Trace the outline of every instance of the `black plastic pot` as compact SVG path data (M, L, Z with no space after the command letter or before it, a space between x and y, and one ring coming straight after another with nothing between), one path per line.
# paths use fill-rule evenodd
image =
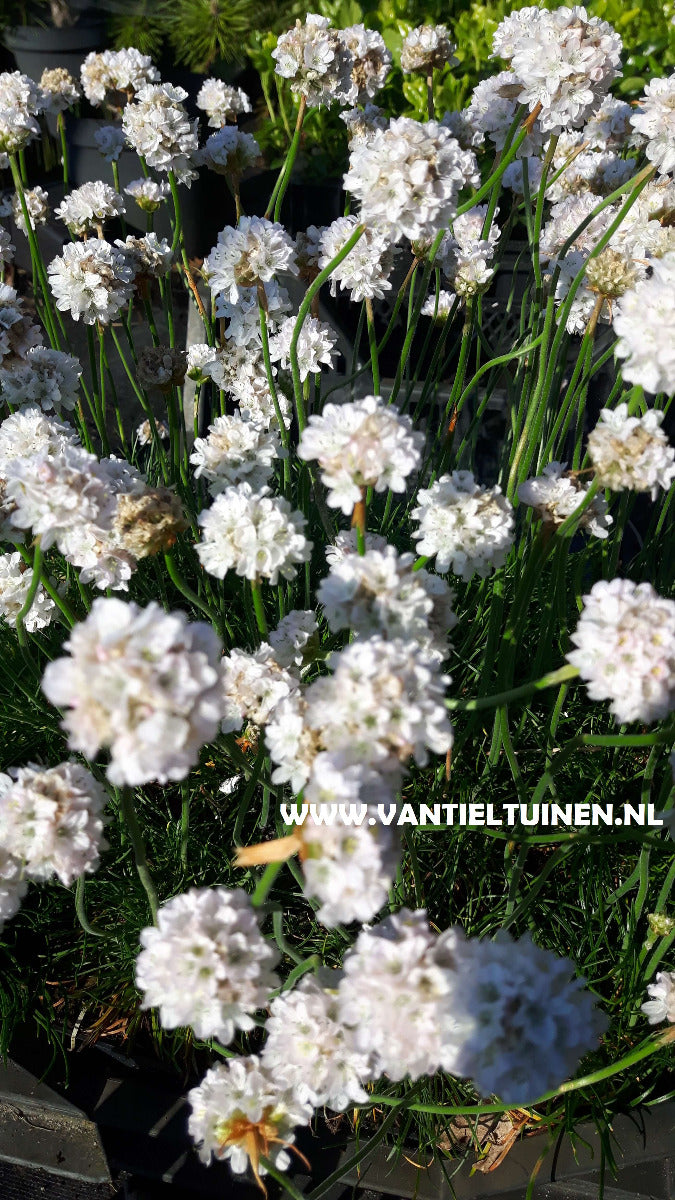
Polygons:
M76 25L68 28L57 29L53 27L27 25L6 28L3 35L3 43L14 56L19 70L38 82L44 69L63 67L78 79L81 65L89 52L100 50L106 46L105 27L100 15L86 13L81 16Z

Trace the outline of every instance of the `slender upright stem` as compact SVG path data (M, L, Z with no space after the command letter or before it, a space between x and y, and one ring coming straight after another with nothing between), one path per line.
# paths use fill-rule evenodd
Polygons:
M123 786L120 793L120 805L127 832L132 845L138 875L147 896L152 918L153 924L157 925L158 900L156 890L147 863L146 850L135 807L132 788Z
M300 141L302 128L307 106L306 97L301 98L296 120L296 124L288 154L282 167L265 214L268 220L273 211L275 221L279 221L282 203L289 184Z
M62 111L57 114L57 128L60 138L62 159L63 177L64 187L69 188L69 164L64 115Z
M269 631L263 603L260 581L257 578L250 581L250 585L257 626L260 634L265 639L268 635Z
M377 340L375 328L373 307L371 298L367 297L365 301L366 308L368 335L370 351L373 383L373 391L375 395L380 395L380 383L379 362Z

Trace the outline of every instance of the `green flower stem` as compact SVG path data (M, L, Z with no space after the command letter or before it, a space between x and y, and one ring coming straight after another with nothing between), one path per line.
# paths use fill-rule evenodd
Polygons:
M40 250L25 199L24 184L19 166L15 154L9 154L9 160L14 186L19 198L20 204L30 248L34 278L39 280L43 298L44 310L44 321L49 339L53 348L60 349L50 291Z
M537 680L521 685L516 688L489 696L482 696L469 701L457 700L446 700L446 707L452 711L473 712L509 704L519 700L528 698L538 692L560 684L579 676L579 669L569 664L553 672L548 673Z
M267 324L266 297L263 285L258 284L258 296L260 327L263 356L268 385L272 399L279 428L279 433L282 444L286 453L283 461L284 483L284 494L289 498L291 484L290 463L290 434L285 422L281 409L269 351L269 340Z
M267 1157L260 1155L260 1165L264 1167L266 1171L282 1188L285 1193L291 1197L291 1200L306 1200L302 1193L296 1188L292 1181L285 1172L280 1171ZM292 1150L292 1144L289 1148Z
M528 134L528 127L524 125L511 145L506 149L510 139L520 123L524 111L523 107L516 116L507 136L505 146L498 164L493 172L479 190L466 202L457 209L456 217L464 214L482 201L492 190L495 185L499 183L506 169L515 158L518 150Z
M147 864L146 851L134 803L132 788L124 786L119 792L120 808L128 835L133 849L136 867L138 875L147 897L151 913L153 925L157 924L158 901L155 887Z
M296 965L300 965L304 964L305 960L301 954L287 941L284 934L283 921L284 915L282 911L278 910L273 913L273 927L275 940L280 952L290 958Z
M317 276L308 289L299 310L290 344L290 358L297 415L300 434L307 424L301 385L297 347L303 324L309 313L314 296L318 294L323 283L330 277L336 266L344 260L354 247L366 230L363 225L359 225L339 252ZM442 233L438 239L439 243Z
M368 337L370 350L371 363L373 386L373 393L380 396L380 382L379 361L372 300L368 296L365 301L367 320Z
M24 651L28 646L28 638L24 623L25 619L29 613L36 597L41 580L42 560L42 552L39 537L35 542L32 564L32 577L25 601L15 619L16 631L20 646Z
M301 138L301 133L307 106L306 98L302 95L300 102L297 115L295 128L287 156L278 177L265 214L268 220L272 213L275 222L279 221L283 200L290 181Z
M180 834L180 859L183 870L186 871L188 867L189 822L190 808L190 795L188 786L185 780L181 785L181 811Z
M237 811L232 838L234 845L238 847L241 843L242 831L245 818L249 810L252 798L259 781L259 777L265 763L266 755L266 750L263 737L261 738L256 757Z
M173 554L167 551L164 555L164 559L168 574L178 591L208 619L216 631L220 634L217 618L212 613L207 604L203 602L197 594L186 582L181 575Z
M154 415L146 397L143 391L139 388L133 373L122 350L114 325L110 324L110 330L118 355L134 391L148 420L154 447L161 471L164 483L168 485L169 475L164 447L156 427Z
M59 112L56 119L57 129L59 134L61 147L63 175L63 182L66 189L69 187L69 164L67 142L66 137L64 116L63 112Z
M92 391L90 407L101 445L102 453L109 454L109 449L106 431L101 408L97 363L93 328L90 324L86 328Z
M77 878L75 889L75 905L77 918L84 932L93 937L104 937L105 933L90 924L87 917L84 900L85 882L85 876L82 875Z
M394 403L400 389L408 358L421 312L426 298L430 276L435 264L435 258L443 238L445 231L440 230L433 241L428 253L423 272L419 295L413 306L409 305L408 326L398 365L391 394L388 403ZM415 277L415 271L411 277L411 299L412 299Z
M273 862L267 864L259 880L251 897L251 903L254 908L258 908L264 904L278 874L284 864L283 862Z
M249 581L251 593L258 630L263 638L267 638L269 632L264 607L260 582L257 578Z

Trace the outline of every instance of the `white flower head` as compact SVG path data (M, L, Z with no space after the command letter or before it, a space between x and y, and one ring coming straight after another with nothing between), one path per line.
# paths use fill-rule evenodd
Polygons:
M327 972L321 978L305 976L296 987L274 998L270 1006L270 1014L265 1025L266 1039L261 1055L262 1061L271 1072L281 1071L298 1092L305 1095L314 1108L325 1105L336 1111L343 1111L355 1104L367 1102L367 1094L362 1085L371 1078L370 1055L356 1048L353 1030L341 1021L337 993L338 981Z
M335 356L334 348L337 338L330 326L312 316L308 316L303 322L297 344L298 366L301 381L307 379L309 375L318 373L323 365L331 367ZM290 369L290 348L297 318L291 316L282 321L276 334L270 340L269 348L271 361L279 363L282 369Z
M230 416L218 416L209 428L208 437L195 439L190 461L195 467L195 478L204 477L208 482L210 494L215 496L227 487L247 481L255 492L268 482L273 472L275 460L284 455L277 431L268 430L252 421L244 421L238 412Z
M646 1015L650 1024L656 1024L665 1020L675 1025L675 972L657 972L654 983L647 986L647 991L649 998L641 1007L641 1011Z
M382 299L391 288L389 278L394 262L395 248L384 234L374 229L367 229L346 257L333 270L330 277L331 293L335 297L338 283L343 290L350 290L350 299L355 302L368 298ZM358 223L355 217L341 217L334 221L321 232L317 266L321 271L337 256L354 232Z
M199 1038L217 1037L224 1046L233 1041L237 1029L249 1030L254 1028L253 1014L268 1004L270 995L280 984L273 969L279 957L276 947L261 935L257 916L245 891L216 888L193 888L160 906L156 927L145 928L140 935L141 950L136 962L136 982L143 994L142 1008L158 1007L162 1026L165 1030L190 1025Z
M102 181L98 180L86 183L69 194L55 211L55 215L62 220L72 234L76 236L86 236L94 229L101 230L105 222L116 217L125 212L124 201L116 190Z
M104 125L94 130L94 141L99 152L106 162L118 162L127 142L124 131L119 125Z
M170 192L169 184L164 181L156 181L145 177L131 181L124 189L125 193L131 196L141 210L147 213L155 212L159 207L161 203L165 202Z
M661 427L664 415L660 410L648 410L642 417L628 416L628 404L622 403L612 410L606 409L601 410L599 422L588 438L589 455L600 484L615 491L627 489L640 492L650 492L653 500L661 486L666 491L675 477L675 448L670 445Z
M12 771L13 784L0 792L0 839L2 847L22 863L26 876L41 882L55 875L68 887L83 873L96 871L100 850L107 846L102 836L103 826L102 814L107 798L104 789L80 763L69 761L52 768L40 768L32 764Z
M18 911L28 886L20 860L6 850L0 844L0 932L6 921L11 919ZM2 804L2 791L0 790L0 805ZM2 789L2 776L0 776L0 789Z
M30 350L23 361L16 362L9 368L0 368L0 391L7 402L16 406L26 403L38 405L46 412L75 409L78 399L79 380L82 372L79 360L63 352L41 347L37 347Z
M24 199L32 228L45 224L49 216L48 192L39 185L32 189L24 189ZM27 237L27 229L19 194L15 193L12 202L12 212L15 225Z
M312 1106L286 1077L282 1068L268 1068L257 1056L232 1057L210 1069L199 1086L187 1093L191 1109L188 1124L189 1135L197 1145L200 1158L208 1164L212 1158L228 1162L234 1174L243 1174L250 1164L257 1180L268 1172L259 1159L266 1156L278 1170L287 1170L292 1159L285 1148L293 1145L295 1127L309 1124L313 1113Z
M184 89L167 84L152 84L140 88L133 102L126 106L123 117L123 127L127 140L134 150L155 170L173 172L178 181L189 185L197 177L191 162L198 147L197 120L190 121L183 103L188 96Z
M675 250L652 263L652 277L637 283L634 289L629 290L617 301L614 319L614 327L619 339L616 349L617 355L624 360L621 368L624 379L642 386L650 393L664 391L670 395L675 389Z
M583 484L575 475L565 472L566 464L553 461L544 468L542 475L526 480L518 486L517 493L521 502L534 508L544 523L555 528L564 522L582 502L591 484ZM597 494L581 516L580 526L599 538L606 538L613 518L607 514L607 508L604 496Z
M32 569L26 566L19 552L0 555L0 616L13 626L28 596L33 576ZM40 584L30 609L23 621L25 627L30 633L48 627L56 613L56 606Z
M367 104L362 108L355 108L341 111L340 118L347 127L350 150L355 142L367 140L376 129L382 130L387 127L387 120L382 109L375 104Z
M204 261L203 269L213 295L223 293L232 304L240 299L242 289L255 286L258 281L266 282L273 279L275 274L286 271L297 275L298 269L294 259L294 243L280 224L257 217L242 217L237 228L228 226L219 234L217 244Z
M520 105L521 84L512 71L504 71L479 82L473 90L469 105L465 112L465 119L470 129L477 131L479 135L487 135L498 151L505 147L507 135L512 127ZM539 124L536 120L518 149L518 157L535 157L541 149L544 138Z
M208 138L202 148L197 152L196 161L217 173L236 179L261 160L261 152L259 144L252 135L240 131L234 126L225 125Z
M321 902L315 917L328 928L343 923L370 921L388 901L389 891L393 884L400 855L400 849L397 831L377 820L377 807L371 806L361 824L346 823L338 812L336 821L334 796L350 795L349 783L344 788L345 776L349 776L350 768L336 767L329 757L320 754L314 762L307 798L313 807L301 830L302 849L300 853L306 895ZM332 823L323 823L327 813Z
M27 76L17 71L0 73L0 155L19 152L33 139L40 136L40 127L36 118L42 110L46 99L45 95L34 81Z
M351 55L350 70L351 87L348 87L343 102L365 104L384 86L391 62L391 56L380 33L372 29L366 29L363 24L355 24L338 31L338 36Z
M141 54L137 49L130 47L118 51L108 50L101 52L90 51L81 66L81 78L82 88L87 99L92 105L99 105L105 102L117 107L126 99L130 98L144 86L159 79L159 75L149 56Z
M317 642L318 625L315 613L310 610L291 610L279 623L276 629L270 632L269 639L276 661L283 667L290 669L302 667Z
M378 493L388 488L396 492L404 492L407 478L419 465L423 435L413 430L410 418L384 403L381 397L368 396L363 399L341 405L326 404L321 415L311 415L299 441L298 456L305 461L317 460L322 470L323 481L329 489L328 504L349 515L361 497L361 488L373 486Z
M412 516L420 522L415 536L418 553L436 557L436 569L442 572L451 570L468 582L476 572L481 578L504 564L513 541L514 521L512 505L502 494L499 487L481 488L469 471L455 471L450 475L443 475L429 489L418 492L419 505L412 511Z
M675 602L661 597L649 583L636 584L628 580L617 578L610 581L598 581L583 599L583 608L575 631L571 636L575 649L565 657L578 669L592 700L611 700L610 710L618 723L637 721L651 723L664 717L675 707Z
M298 680L280 664L271 645L263 642L253 654L234 648L222 660L224 708L222 728L225 733L239 730L246 720L261 728L269 721L277 705L298 689Z
M472 151L464 151L446 128L434 121L419 123L404 116L391 121L387 129L374 131L368 139L352 142L348 171L344 179L344 186L360 203L360 220L367 225L378 228L396 243L404 237L414 241L431 240L439 230L447 226L455 214L459 192L469 183L477 186L479 179L475 157Z
M630 118L631 124L638 134L647 139L646 152L647 157L662 175L672 173L675 168L675 72L669 76L652 79L645 87L644 95L637 109Z
M43 97L44 111L56 115L63 112L74 105L81 96L81 89L68 70L60 67L44 69L40 80L39 87Z
M220 642L211 627L202 622L189 623L183 613L166 614L154 601L143 609L114 598L98 598L85 621L74 627L65 646L69 654L47 665L41 686L49 702L67 710L63 723L70 747L93 759L103 745L110 748L111 760L106 773L113 784L134 786L152 780L183 779L197 760L200 748L216 736L222 714Z
M291 90L295 95L304 97L310 106L329 105L335 101L345 104L355 104L359 90L351 78L354 57L341 37L339 32L331 28L329 19L309 12L304 23L297 19L294 27L280 36L271 56L275 59L275 70L278 75L291 81Z
M402 72L407 73L420 73L428 76L436 69L442 69L447 65L458 61L453 57L456 46L450 39L446 25L421 25L408 32L403 41L400 61Z
M73 319L91 325L99 321L106 324L116 318L131 296L134 271L127 257L120 250L101 239L90 239L85 242L64 244L62 255L54 258L48 268L50 284L59 310L69 311Z
M0 364L4 360L4 365L25 358L31 348L42 345L42 335L39 327L35 325L25 310L24 301L17 296L16 290L9 285L0 283Z
M206 113L209 119L208 123L211 128L219 129L229 123L235 123L238 115L248 113L252 111L250 99L242 89L230 85L219 79L211 77L204 81L196 98L196 106Z
M153 231L142 236L128 235L124 241L117 239L115 245L123 253L134 272L135 283L152 278L158 278L166 274L170 269L173 255L171 247L167 239L158 237Z
M202 541L196 545L197 553L204 569L221 579L233 568L238 575L253 580L265 578L275 585L281 575L286 580L296 577L297 564L310 560L312 545L304 535L305 520L300 512L292 510L289 502L282 497L273 496L266 486L255 492L248 483L244 482L235 487L228 487L216 497L211 508L199 514L198 521L202 528Z
M456 294L440 288L437 296L435 292L429 295L422 308L421 315L430 317L438 321L444 321L448 319L457 300Z

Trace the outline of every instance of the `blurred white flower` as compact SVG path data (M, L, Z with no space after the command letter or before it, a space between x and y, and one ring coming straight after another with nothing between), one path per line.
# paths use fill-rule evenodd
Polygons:
M125 132L119 125L104 125L94 130L94 141L99 152L106 162L118 162L126 143Z
M20 861L0 845L0 932L6 921L15 916L19 909L21 902L27 891L27 882L24 877L23 867ZM3 776L0 774L0 806L2 801ZM5 775L4 780L9 780Z
M208 482L210 494L214 496L228 488L246 480L255 491L264 486L273 474L275 460L285 455L277 432L269 430L251 421L244 421L238 412L231 416L225 415L217 417L210 426L207 437L195 439L190 461L195 466L195 478L204 477Z
M280 701L297 690L298 680L279 664L271 644L263 643L252 654L234 647L222 660L224 711L222 726L224 733L239 730L246 720L260 727L267 723Z
M664 175L672 173L675 168L675 73L668 76L654 78L646 85L644 94L630 118L631 124L635 130L647 140L646 151L647 158L654 164L659 172Z
M675 389L675 250L652 263L652 276L639 282L617 301L614 319L614 327L619 339L616 349L617 355L624 360L621 369L624 380L642 385L649 393L666 392L669 396Z
M641 1007L641 1011L646 1015L650 1024L656 1024L665 1020L675 1025L675 972L657 972L654 983L648 985L647 990L649 998Z
M27 598L33 576L33 570L25 565L20 552L0 555L0 616L13 626ZM29 611L22 622L30 633L48 627L56 613L55 604L40 585Z
M16 362L9 368L0 368L0 390L6 402L15 406L27 403L39 405L46 413L52 411L59 413L61 409L72 410L77 406L80 379L82 369L78 359L63 352L37 346L29 351L24 360Z

